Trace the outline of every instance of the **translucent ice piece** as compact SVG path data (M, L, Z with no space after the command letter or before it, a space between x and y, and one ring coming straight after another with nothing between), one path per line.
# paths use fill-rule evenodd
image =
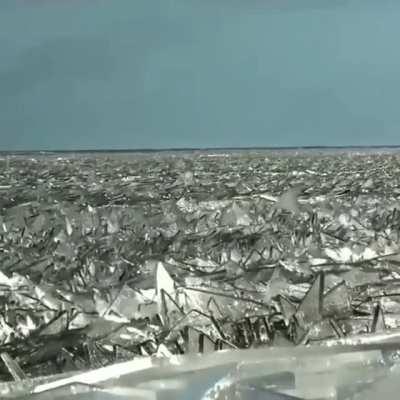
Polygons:
M276 206L276 208L279 208L283 210L291 212L295 214L299 214L300 212L300 206L298 201L298 197L301 192L303 191L303 187L301 186L297 186L292 188L291 188L282 194L277 201Z
M251 225L252 221L250 217L244 208L240 207L235 201L231 206L223 212L221 219L221 224L228 226L236 226L240 225L245 226Z

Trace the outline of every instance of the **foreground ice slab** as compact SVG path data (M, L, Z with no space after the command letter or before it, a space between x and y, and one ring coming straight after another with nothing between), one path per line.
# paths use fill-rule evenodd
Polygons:
M94 370L78 373L71 376L55 376L39 381L25 381L0 385L0 394L1 398L54 399L106 400L117 399L160 400L250 400L330 399L334 400L357 399L397 399L400 386L400 365L397 361L397 344L388 342L375 344L344 346L301 346L294 348L264 348L248 350L226 350L206 355L176 356L160 353L160 357L144 357Z

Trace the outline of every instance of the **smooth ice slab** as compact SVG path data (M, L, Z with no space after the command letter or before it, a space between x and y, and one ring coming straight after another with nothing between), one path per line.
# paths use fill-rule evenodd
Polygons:
M67 377L49 377L46 381L36 384L28 380L9 385L0 385L0 395L4 398L14 398L23 394L29 399L31 394L36 399L94 399L187 400L255 400L261 399L274 400L307 399L332 400L363 399L373 400L380 398L385 394L385 399L391 400L400 388L399 371L400 364L396 364L397 344L335 346L330 347L316 346L303 346L288 348L280 347L238 351L229 350L216 352L206 355L174 356L160 352L158 357L144 357L90 371L83 372Z

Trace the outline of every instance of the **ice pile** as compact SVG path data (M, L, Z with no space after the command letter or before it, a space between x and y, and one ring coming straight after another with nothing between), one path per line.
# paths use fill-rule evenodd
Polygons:
M0 381L19 382L55 374L77 375L78 371L101 370L126 361L148 359L153 369L154 357L185 360L196 354L219 359L224 354L247 348L251 353L281 346L290 347L309 345L378 346L397 343L400 324L399 241L400 223L398 177L400 170L399 156L395 154L341 155L296 155L251 153L223 154L186 154L43 156L20 156L0 161ZM263 396L257 389L238 386L234 371L224 371L219 376L223 383L245 395ZM278 392L285 396L309 396L296 385L296 392ZM319 364L322 371L330 368L324 364Z

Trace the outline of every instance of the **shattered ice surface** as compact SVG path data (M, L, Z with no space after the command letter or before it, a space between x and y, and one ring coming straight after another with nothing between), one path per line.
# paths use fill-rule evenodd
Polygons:
M102 154L9 156L0 160L0 381L34 378L56 373L69 374L82 370L101 368L142 357L176 356L281 346L327 346L393 340L400 325L400 217L397 182L400 162L398 154L287 154L276 152L245 152L219 155L204 153L191 154ZM254 385L234 389L243 396L272 396Z

